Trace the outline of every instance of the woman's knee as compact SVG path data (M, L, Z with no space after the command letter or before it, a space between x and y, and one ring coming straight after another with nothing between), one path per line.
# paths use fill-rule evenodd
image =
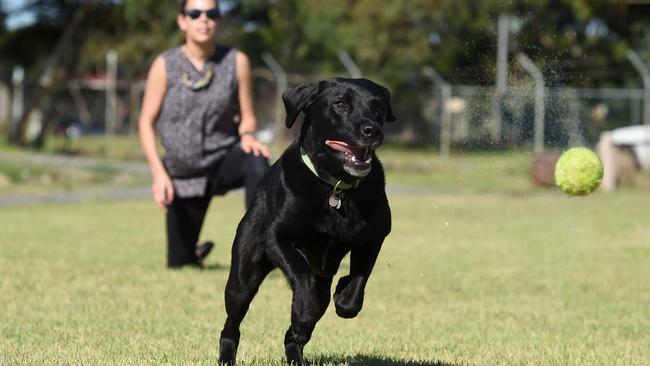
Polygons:
M246 174L250 174L255 175L261 177L268 168L269 164L268 160L263 156L256 156L253 154L247 154L246 159L245 165L246 169Z

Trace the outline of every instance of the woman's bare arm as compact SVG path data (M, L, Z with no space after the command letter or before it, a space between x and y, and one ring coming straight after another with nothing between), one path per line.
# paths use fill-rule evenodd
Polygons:
M257 126L253 105L251 68L248 57L243 53L238 51L236 57L236 64L238 84L238 93L240 108L240 117L239 134L241 138L241 147L244 152L248 153L252 153L256 156L262 155L268 159L270 155L267 149L263 144L256 140L253 134L256 130Z
M155 124L161 109L166 92L166 76L165 63L163 58L159 56L154 61L150 69L147 79L141 112L139 120L139 128L141 144L149 165L152 177L152 192L156 203L163 212L166 212L166 206L172 202L174 196L173 185L162 163L157 147Z

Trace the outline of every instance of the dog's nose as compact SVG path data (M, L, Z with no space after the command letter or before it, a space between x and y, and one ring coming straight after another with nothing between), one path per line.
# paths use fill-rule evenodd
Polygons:
M379 124L372 122L367 122L362 125L362 126L361 130L363 134L364 135L368 137L373 137L377 135L380 131L381 128Z

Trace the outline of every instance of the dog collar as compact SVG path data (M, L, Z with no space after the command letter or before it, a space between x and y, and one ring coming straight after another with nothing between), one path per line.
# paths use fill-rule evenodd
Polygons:
M320 179L325 182L331 186L336 190L340 189L344 190L358 187L359 183L360 183L361 179L357 179L352 185L341 180L331 179L326 179L320 176L317 172L313 163L306 152L301 145L300 150L300 154L303 161L310 171Z

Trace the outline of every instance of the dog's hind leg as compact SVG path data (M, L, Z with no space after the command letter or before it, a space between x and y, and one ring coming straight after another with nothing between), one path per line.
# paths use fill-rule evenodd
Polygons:
M291 281L293 292L291 324L285 335L285 352L288 364L300 366L304 365L303 352L303 347L310 339L315 326L325 312L329 303L330 293L330 289L332 281L332 277L322 277L311 274L309 275L294 277Z
M220 338L220 350L218 362L222 364L234 365L240 336L239 327L247 312L251 301L257 292L262 281L274 267L264 255L261 247L250 248L250 242L245 245L237 245L239 241L235 240L231 269L225 290L225 304L227 316ZM247 246L248 248L241 248Z

